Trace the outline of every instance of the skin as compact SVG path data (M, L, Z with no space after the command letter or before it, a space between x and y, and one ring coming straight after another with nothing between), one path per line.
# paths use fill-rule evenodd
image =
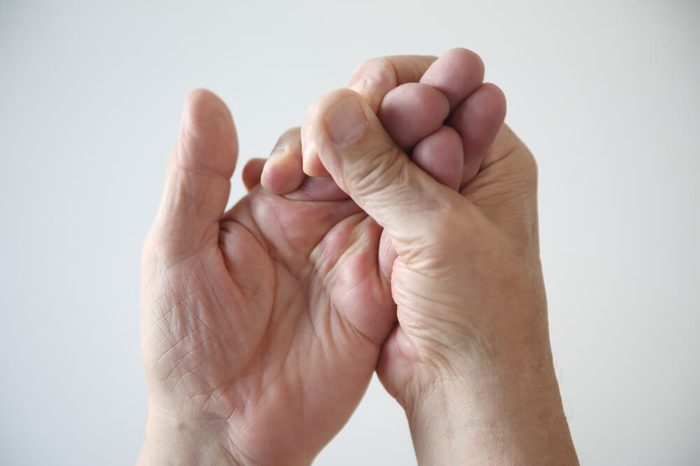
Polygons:
M202 463L224 454L226 464L285 465L307 464L344 424L359 401L374 370L382 343L393 325L393 306L388 288L380 282L375 254L380 231L350 200L309 202L284 198L257 189L224 214L236 153L236 138L230 113L219 99L207 91L196 91L188 97L178 144L172 156L164 199L143 253L142 296L143 357L150 389L149 434L142 456L143 465L176 459L184 464ZM194 446L193 457L162 457L181 444Z
M376 366L385 385L407 411L420 464L468 464L476 458L519 460L527 449L540 454L555 441L570 445L551 365L536 248L536 211L527 204L534 201L534 163L523 145L500 122L492 132L496 143L465 139L473 122L453 115L479 110L483 127L498 113L467 105L468 96L458 96L432 82L451 106L446 123L417 140L408 154L395 144L374 115L378 112L390 127L392 112L380 108L389 91L429 74L432 58L399 56L389 61L371 61L359 68L350 84L357 92L337 91L315 104L302 130L285 133L268 163L255 159L244 168L243 179L252 192L224 214L237 148L232 118L221 101L206 90L193 93L186 104L180 136L171 161L162 205L144 247L142 270L142 346L150 393L148 432L140 463L307 464L344 424L361 397ZM330 143L326 119L339 102L354 98L367 119L363 138L340 146ZM460 193L448 188L455 182L430 172L427 163L444 152L461 155L462 179ZM508 419L526 422L537 434L529 438ZM475 157L488 176L468 178ZM302 170L331 173L332 179L308 178ZM484 426L496 426L500 448L487 444L494 431ZM424 170L415 151L426 144ZM441 132L452 136L433 144L429 138ZM530 415L546 420L535 430ZM533 379L542 395L532 400ZM474 148L481 144L490 148L481 155ZM521 352L517 358L506 357L514 348ZM393 105L402 106L408 99L396 98Z
M447 52L436 61L434 57L416 56L397 56L369 60L358 67L350 81L349 87L363 97L369 106L377 115L388 133L400 148L421 168L441 183L456 189L472 179L480 167L487 150L493 142L505 116L505 97L498 87L490 83L484 83L484 65L480 57L472 51L458 48ZM302 169L308 176L329 176L328 172L320 160L312 138L307 137ZM275 184L267 184L265 188L278 193L288 192L294 185L279 189ZM297 165L292 163L287 172Z
M536 192L536 164L529 150L504 124L480 160L475 175L455 193L424 172L394 141L363 98L350 90L338 90L320 99L311 109L301 133L314 140L307 144L317 155L338 186L384 229L396 254L391 267L391 295L396 304L398 324L385 343L377 371L386 388L406 410L420 465L509 464L578 464L561 403L549 346L546 301L539 257ZM457 127L474 108L469 98L446 120ZM474 172L469 148L465 146L465 177ZM482 123L473 121L466 129L467 135Z

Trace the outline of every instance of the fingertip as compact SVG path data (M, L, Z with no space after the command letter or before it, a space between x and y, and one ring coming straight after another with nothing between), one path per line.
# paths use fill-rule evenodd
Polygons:
M261 177L266 161L264 158L253 158L248 161L243 168L242 173L242 180L248 192L252 191L257 185L261 183Z
M462 47L456 47L446 51L443 56L456 61L463 65L468 65L478 72L482 74L484 73L485 66L483 61L479 54L469 49Z
M298 188L304 180L304 174L302 170L302 156L301 129L297 126L284 132L277 141L269 157L266 162L261 175L261 185L267 191L279 195L288 193Z
M331 176L324 163L319 144L323 147L328 140L329 130L327 123L331 115L336 115L338 122L347 122L347 112L339 112L334 108L339 102L356 103L358 107L364 109L363 112L373 114L375 113L368 109L369 105L361 95L350 89L342 88L330 92L319 99L312 105L307 113L301 133L302 157L302 164L304 173L309 176Z
M456 109L452 113L448 120L448 124L456 130L462 138L464 150L464 173L462 183L468 182L479 170L486 152L493 142L503 124L506 112L506 99L502 90L494 84L486 83L481 86L475 91Z
M185 100L182 113L180 129L175 157L178 164L193 170L213 172L218 175L230 178L234 170L238 149L238 141L233 118L226 104L214 93L206 89L196 89L189 92Z
M444 93L453 109L467 96L469 95L483 83L485 69L483 61L479 55L465 48L456 48L447 51L430 66L421 79L420 82L434 87Z
M302 170L300 156L287 151L275 154L268 159L262 172L261 179L261 184L265 190L278 195L286 194L295 190L301 185L305 177Z
M417 83L406 83L392 90L386 95L380 106L378 116L386 130L399 146L405 150L409 150L419 141L439 129L450 111L450 103L443 93L428 85Z
M300 130L300 147L302 163L302 172L308 176L330 176L322 163L318 154L315 141L315 130L312 123L315 119L319 111L319 107L320 99L310 106L305 116L303 124Z
M216 109L226 114L231 117L229 109L220 97L211 90L204 88L196 88L189 91L185 99L185 107L193 113L197 113L197 109Z
M262 168L259 181L261 186L264 190L274 194L278 194L277 189L276 177L274 171L272 158L267 158Z
M484 92L491 94L491 107L489 110L491 113L491 120L503 123L507 114L507 99L502 89L494 83L483 83Z
M462 141L461 137L454 129L444 125L439 130L420 141L415 147L412 154L413 161L423 170L429 174L437 181L455 190L459 188L462 177L464 160Z
M165 187L156 222L158 234L172 239L163 243L167 256L173 257L200 249L203 244L215 245L216 235L209 234L215 230L210 227L219 221L224 212L230 191L230 179L237 161L238 142L232 116L227 107L219 97L206 89L198 89L189 93L185 101L177 143L171 156ZM254 183L256 176L254 163L249 169L246 177L248 184Z
M309 152L305 154L303 158L302 167L303 173L308 176L319 177L326 177L331 176L323 164L319 156L317 151L313 147Z
M188 123L204 125L218 123L223 127L234 124L233 117L228 107L218 95L207 89L203 88L198 88L188 92L184 102L182 115L184 121Z

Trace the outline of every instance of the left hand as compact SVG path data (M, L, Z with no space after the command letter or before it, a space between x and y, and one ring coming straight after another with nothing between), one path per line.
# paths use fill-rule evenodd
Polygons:
M145 463L171 462L216 464L293 465L308 464L347 421L365 390L377 363L381 346L396 320L388 285L376 259L381 229L329 180L308 180L291 195L282 198L257 187L224 214L237 154L236 133L227 107L212 93L200 91L191 94L185 109L179 140L171 160L162 205L144 247L142 266L142 354L150 390L148 432L141 459ZM284 134L274 157L302 164L298 130ZM263 166L253 161L244 172L244 178L253 185Z

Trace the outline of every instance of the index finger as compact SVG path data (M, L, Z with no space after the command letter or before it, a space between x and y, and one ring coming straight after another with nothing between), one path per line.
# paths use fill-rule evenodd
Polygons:
M349 83L349 87L363 96L370 105L373 111L377 112L383 98L389 91L402 84L410 82L418 82L430 65L438 58L434 56L406 55L397 55L371 59L364 62L356 68Z

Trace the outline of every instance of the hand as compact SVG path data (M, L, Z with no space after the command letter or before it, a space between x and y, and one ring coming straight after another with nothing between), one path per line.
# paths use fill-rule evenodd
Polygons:
M237 154L237 139L232 119L225 105L210 92L196 91L187 99L177 146L172 154L163 201L144 247L142 266L142 355L150 391L147 438L141 456L141 463L293 465L308 464L348 419L364 392L378 361L380 349L396 319L390 291L378 268L377 251L381 229L329 180L306 180L293 196L279 197L257 187L224 214ZM283 135L274 154L282 160L294 159L302 170L298 131ZM253 161L243 173L249 186L260 176L261 165Z
M313 167L318 159L340 188L383 227L397 253L390 275L392 295L397 307L398 325L385 343L377 370L385 386L406 409L420 464L577 464L566 422L552 365L547 326L546 302L539 258L536 195L536 165L525 145L504 125L479 162L477 175L454 192L439 183L414 164L384 129L370 101L347 89L327 94L312 107L303 128L305 167Z

